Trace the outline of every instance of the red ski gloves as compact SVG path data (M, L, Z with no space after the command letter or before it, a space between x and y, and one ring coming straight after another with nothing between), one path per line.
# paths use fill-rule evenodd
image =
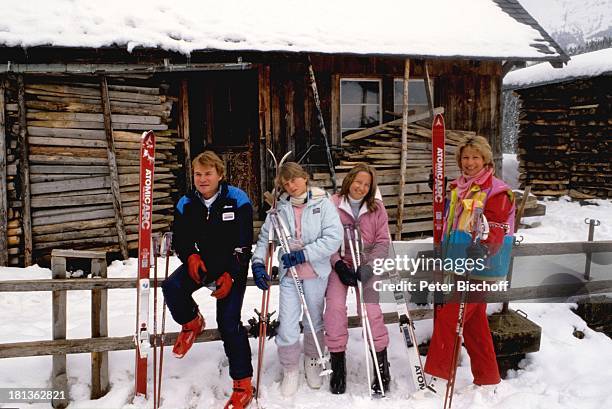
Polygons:
M200 275L200 271L205 274L207 273L207 269L204 263L201 258L198 254L193 254L189 256L187 261L188 269L188 274L196 283L201 284L202 280Z
M226 297L230 292L233 284L233 280L229 273L224 272L215 282L217 289L210 295L218 299L222 299Z

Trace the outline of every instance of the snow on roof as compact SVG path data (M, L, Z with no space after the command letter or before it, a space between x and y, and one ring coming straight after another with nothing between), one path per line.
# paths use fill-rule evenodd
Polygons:
M131 52L135 47L156 48L188 54L195 50L208 49L373 54L392 54L409 56L468 57L535 59L557 59L561 56L550 39L545 39L532 25L520 22L502 10L495 1L506 4L500 0L430 0L426 1L386 0L379 1L363 0L268 0L261 2L250 0L145 0L44 0L10 1L0 1L0 44L11 47L29 47L46 45L72 47L100 47L116 45L124 47Z
M533 87L551 83L563 82L581 78L593 77L606 74L612 74L612 48L605 49L574 56L571 59L563 68L554 68L548 63L541 63L517 70L508 73L504 79L503 83L504 89L516 89Z

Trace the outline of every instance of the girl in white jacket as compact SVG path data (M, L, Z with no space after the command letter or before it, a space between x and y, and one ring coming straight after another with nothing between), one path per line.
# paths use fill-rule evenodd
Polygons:
M290 231L292 239L292 247L290 253L279 252L279 277L280 281L279 318L280 325L277 330L276 341L280 362L283 368L282 395L287 396L295 395L299 382L300 332L299 322L302 315L302 308L299 296L289 268L295 266L304 290L304 295L320 347L324 346L323 325L323 313L326 287L331 269L330 258L339 248L343 239L343 229L337 211L324 190L308 186L308 175L298 163L288 162L279 168L277 184L282 192L277 204L278 214ZM269 215L261 229L252 261L252 269L256 285L263 290L267 289L270 278L265 272L265 263L269 229L274 229ZM311 388L318 389L322 383L318 361L318 355L312 331L304 316L304 363L307 383Z

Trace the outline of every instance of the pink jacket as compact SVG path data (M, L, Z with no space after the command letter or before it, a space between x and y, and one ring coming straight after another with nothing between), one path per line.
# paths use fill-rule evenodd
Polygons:
M368 211L367 206L362 206L359 214L357 220L354 219L350 205L346 199L338 194L334 194L331 199L338 211L342 225L359 229L364 248L363 253L362 264L371 264L374 259L381 258L387 258L389 249L390 239L388 224L388 216L382 200L376 199L377 209L372 212ZM352 266L352 259L346 236L343 245L338 252L334 253L331 257L332 268L338 260L342 259L347 265Z

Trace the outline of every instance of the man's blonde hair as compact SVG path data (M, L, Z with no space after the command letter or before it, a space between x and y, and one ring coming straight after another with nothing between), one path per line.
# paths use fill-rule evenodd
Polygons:
M482 136L477 135L475 136L471 136L466 138L463 142L458 145L456 152L456 162L461 170L461 158L464 147L469 147L478 151L482 155L485 167L494 168L493 160L493 156L491 147L487 140Z
M223 161L217 154L212 151L204 151L198 155L193 159L192 164L193 170L198 165L208 167L214 167L221 178L224 178L225 174L225 166Z

